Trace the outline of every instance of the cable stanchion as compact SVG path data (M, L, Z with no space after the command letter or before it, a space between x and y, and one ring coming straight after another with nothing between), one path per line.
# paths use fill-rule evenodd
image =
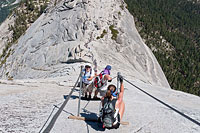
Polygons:
M119 75L121 75L121 73L119 71L117 74L117 93L119 93L119 88L120 84L119 79Z
M78 107L78 111L77 116L81 115L80 114L80 103L81 99L82 87L82 78L83 72L81 71L81 72L80 76L81 74L80 78L81 76L80 81L80 87L79 94ZM81 70L82 70L83 70L83 66L81 66Z
M200 122L199 122L195 120L189 116L181 112L168 104L162 101L150 94L139 87L135 85L129 81L124 78L125 81L136 88L141 91L155 100L159 102L167 107L171 109L182 116L194 123L198 125L199 126L200 126Z
M55 114L51 120L49 124L43 132L44 133L49 133L53 127L58 117L62 111L69 100L77 85L80 77L81 77L82 70L82 66L81 69L81 71L77 80L73 88L66 99L65 100L62 105L59 109Z

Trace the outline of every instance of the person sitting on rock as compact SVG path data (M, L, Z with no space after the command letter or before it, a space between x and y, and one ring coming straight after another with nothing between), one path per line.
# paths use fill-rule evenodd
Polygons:
M107 84L108 80L110 83L112 80L111 76L110 78L110 74L111 66L109 65L107 65L103 71L95 78L94 83L95 87L97 88L95 92L95 94L93 98L94 99L98 100L98 98L100 101L100 98L97 97L98 92L100 92L101 97L102 96L105 96L107 90L108 82Z
M93 81L94 75L94 71L91 67L91 64L87 63L89 64L86 64L84 69L83 70L82 82L83 92L85 92L85 95L83 99L91 99L91 95L94 87ZM89 92L89 96L88 97L87 92Z
M99 122L100 120L103 124L103 128L107 128L109 129L114 128L118 128L120 126L120 122L122 119L125 109L125 104L123 100L124 91L123 78L120 74L119 76L120 86L120 90L119 94L116 93L119 93L115 90L117 90L116 86L111 84L111 85L108 86L106 94L103 98L102 96L102 107L103 107L100 112Z

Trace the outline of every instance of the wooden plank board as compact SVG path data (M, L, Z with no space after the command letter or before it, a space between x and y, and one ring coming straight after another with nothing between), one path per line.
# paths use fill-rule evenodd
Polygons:
M89 118L77 116L73 116L71 115L67 118L69 119L73 119L87 121L91 121L98 122L98 120L94 118ZM125 125L129 125L129 122L121 121L120 124Z

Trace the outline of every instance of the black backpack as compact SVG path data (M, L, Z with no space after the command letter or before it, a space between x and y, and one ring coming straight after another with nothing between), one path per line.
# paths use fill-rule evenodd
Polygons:
M103 108L102 109L102 122L104 127L107 128L112 128L113 124L114 123L116 119L114 118L115 110L115 104L117 100L118 99L114 99L111 101L107 98L105 98L103 102L104 104Z

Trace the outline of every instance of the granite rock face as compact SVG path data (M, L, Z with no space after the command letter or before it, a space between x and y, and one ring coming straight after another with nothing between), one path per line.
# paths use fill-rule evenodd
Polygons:
M99 70L103 69L108 64L112 65L113 70L113 77L115 72L120 71L126 76L129 76L136 80L139 80L143 82L168 88L170 87L160 66L149 48L144 43L135 27L134 19L125 7L127 5L121 0L60 0L56 6L50 8L37 19L19 40L18 43L12 46L12 54L8 57L6 62L0 69L0 77L6 79L8 76L17 79L54 77L72 74L75 71L80 71L78 66L86 62L92 63L97 59L98 69Z

